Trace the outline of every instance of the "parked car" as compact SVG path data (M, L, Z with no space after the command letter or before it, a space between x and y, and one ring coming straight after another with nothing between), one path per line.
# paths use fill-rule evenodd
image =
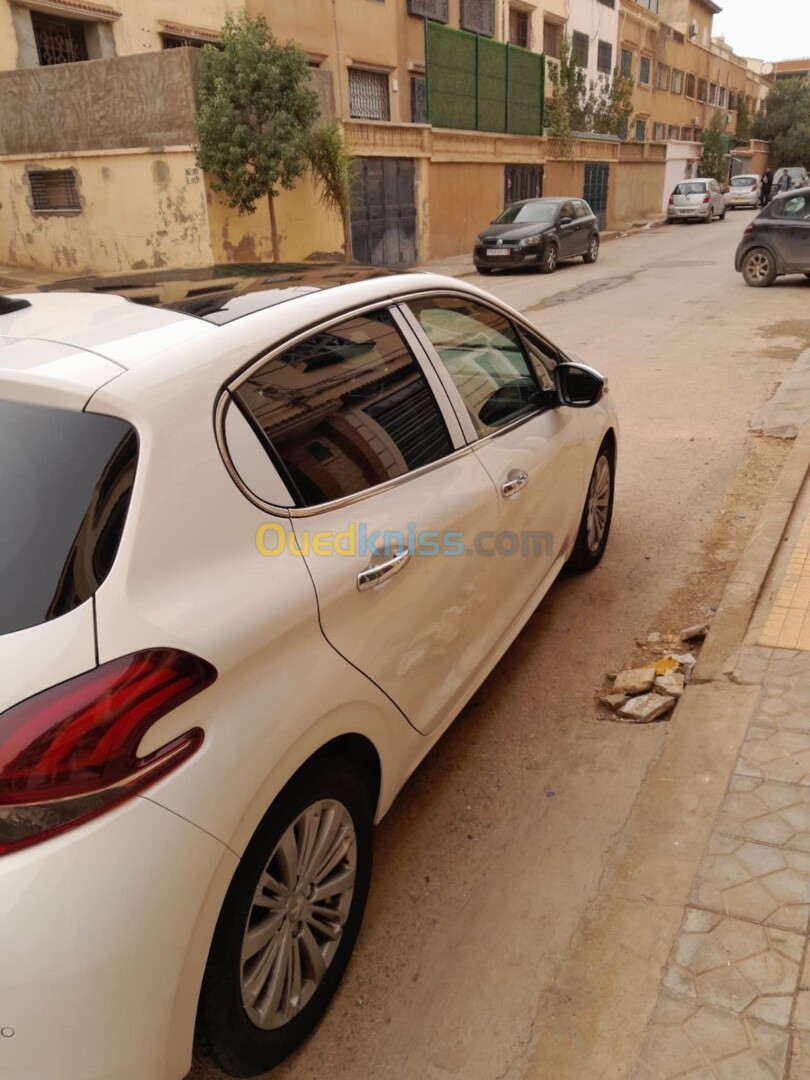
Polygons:
M725 193L725 205L727 209L743 207L755 208L759 206L761 187L761 180L757 175L741 174L731 178L728 190Z
M343 974L360 928L371 874L372 830L409 776L496 664L565 565L586 571L601 560L611 526L618 423L605 378L557 348L524 317L477 288L433 274L392 274L331 266L300 273L289 268L249 280L196 280L182 300L152 308L109 294L54 292L0 297L0 956L1 1073L15 1080L180 1080L190 1068L195 1022L205 1054L229 1075L258 1075L286 1057L314 1028ZM173 291L158 279L131 294L148 303Z
M796 166L786 167L782 166L774 171L774 192L776 192L778 184L784 173L787 172L790 180L790 190L804 187L810 183L810 178L804 166Z
M671 224L679 220L700 220L709 224L715 216L723 220L726 214L726 204L724 194L718 182L712 178L698 178L678 183L668 201L666 223Z
M735 269L742 274L747 285L754 287L767 287L781 274L803 273L810 278L810 186L790 192L775 197L746 227L735 254Z
M543 273L553 273L561 259L582 256L586 263L593 263L598 259L600 238L597 219L590 207L584 200L576 198L540 198L526 200L512 204L485 229L478 234L474 245L473 258L476 269L485 275L495 269L535 266Z

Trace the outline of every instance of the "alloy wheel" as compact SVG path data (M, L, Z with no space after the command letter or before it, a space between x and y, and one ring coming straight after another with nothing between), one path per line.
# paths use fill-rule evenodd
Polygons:
M324 798L308 806L283 833L258 882L243 937L240 972L242 1002L250 1021L263 1030L281 1028L302 1011L320 985L337 951L352 903L358 855L357 841L350 813L341 802Z
M748 255L745 261L744 270L746 280L750 283L756 286L764 284L770 276L772 269L770 256L764 251L755 251Z
M607 525L610 505L611 483L611 472L609 463L604 453L598 459L592 475L587 498L587 542L589 550L593 553L598 550L603 538Z

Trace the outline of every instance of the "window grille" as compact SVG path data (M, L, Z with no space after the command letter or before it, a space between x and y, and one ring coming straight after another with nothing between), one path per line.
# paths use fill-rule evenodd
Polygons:
M597 68L600 73L611 74L612 70L612 43L601 41L598 42L597 63Z
M510 44L524 48L530 48L530 19L528 13L512 7L509 8L509 40Z
M410 82L411 90L411 105L412 123L421 123L423 124L428 122L427 109L427 85L425 77L421 76L411 76Z
M544 21L543 28L543 50L546 56L556 59L559 59L561 55L562 27L560 24L548 21Z
M495 37L495 0L461 0L460 13L460 27L464 29L490 37Z
M33 210L39 212L80 210L81 208L76 182L76 173L72 168L62 170L29 170L28 177L32 195Z
M449 19L449 0L408 0L408 4L407 9L409 14L426 17L442 23L447 23Z
M588 35L580 32L574 31L572 38L571 56L574 61L580 67L587 68L588 64L589 44L589 39Z
M350 114L352 118L390 121L389 79L387 74L352 68L349 72Z
M80 21L66 19L44 15L32 10L31 19L40 65L45 66L89 60L86 42L84 24Z

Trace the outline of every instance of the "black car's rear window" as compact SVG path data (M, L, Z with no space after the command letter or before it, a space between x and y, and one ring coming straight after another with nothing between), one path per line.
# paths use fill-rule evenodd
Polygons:
M117 552L131 496L138 450L137 435L132 427L120 419L0 400L0 623L0 635L22 630L66 614L91 597L110 571Z

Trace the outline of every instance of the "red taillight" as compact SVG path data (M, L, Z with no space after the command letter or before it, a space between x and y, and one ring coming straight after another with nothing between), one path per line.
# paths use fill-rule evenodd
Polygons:
M747 226L744 228L743 233L744 236L749 234L754 231L754 226L753 222L749 222Z
M703 199L702 202L705 204L710 202L710 198L711 198L710 194L706 194Z
M673 205L674 203L674 195L671 195L669 198L669 205Z
M757 183L755 180L751 185L751 190L756 192L757 188Z
M0 715L0 854L29 845L83 822L138 792L180 764L202 744L203 730L194 727L142 758L136 754L139 743L156 721L213 683L218 674L211 664L191 654L171 649L151 649L117 659L25 700Z

